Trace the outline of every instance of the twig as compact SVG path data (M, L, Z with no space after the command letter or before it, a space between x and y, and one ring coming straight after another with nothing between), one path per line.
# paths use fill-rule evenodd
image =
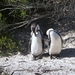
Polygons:
M28 5L24 5L16 6L18 5L12 6L11 4L12 8L8 7L10 6L9 4L7 8L5 8L1 9L0 12L3 11L8 10L21 9L21 8L26 9L39 8L49 8L50 6L49 5L41 4L37 4L37 6L34 2L34 4Z
M7 67L12 65L10 64L8 65L0 66L1 67Z
M21 27L25 26L26 29L30 24L32 21L35 21L42 18L48 17L52 14L45 14L47 15L43 15L39 17L35 18L25 21L12 24L9 24L0 28L0 30L3 30L8 28L11 27L9 30L10 31Z
M34 70L23 69L19 69L21 70L15 70L9 75L13 75L15 73L13 72L20 71L27 71L32 72Z

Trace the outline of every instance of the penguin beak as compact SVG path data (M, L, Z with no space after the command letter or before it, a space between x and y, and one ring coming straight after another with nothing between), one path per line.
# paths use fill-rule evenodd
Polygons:
M35 28L32 28L32 30L36 37L36 35Z

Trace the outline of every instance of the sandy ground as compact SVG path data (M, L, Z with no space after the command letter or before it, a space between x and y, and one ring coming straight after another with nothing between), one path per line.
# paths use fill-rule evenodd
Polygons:
M27 56L22 55L19 53L16 55L11 56L7 57L0 57L0 71L1 69L4 70L0 72L2 74L0 75L4 75L4 73L8 73L10 75L75 75L75 35L74 31L72 31L62 34L62 37L64 41L63 40L63 45L62 50L60 54L60 58L50 59L50 58L47 53L44 54L42 59L40 59L33 61L31 59L31 54L25 55Z

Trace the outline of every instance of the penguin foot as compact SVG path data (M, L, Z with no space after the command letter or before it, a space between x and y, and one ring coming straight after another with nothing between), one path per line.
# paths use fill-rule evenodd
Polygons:
M32 60L35 60L42 59L42 55L38 55L40 56L34 56L33 55Z
M37 59L36 58L34 55L32 58L32 61Z
M42 59L42 55L40 55L36 58L38 59Z
M60 54L57 54L56 57L57 59L60 58Z
M50 59L57 59L55 58L59 59L60 57L60 55L58 54L53 54L55 55L50 55Z

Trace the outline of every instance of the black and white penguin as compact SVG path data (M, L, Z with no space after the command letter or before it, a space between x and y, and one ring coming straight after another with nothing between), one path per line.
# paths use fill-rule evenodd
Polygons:
M51 28L47 30L46 33L48 36L49 41L50 39L49 44L49 54L51 59L52 59L52 55L59 55L61 51L63 40L62 42L62 38L59 33L58 33L52 28Z
M43 47L44 43L42 37L42 32L39 25L36 25L36 23L33 23L31 26L31 53L33 57L33 60L37 59L36 58L41 56L42 55Z

